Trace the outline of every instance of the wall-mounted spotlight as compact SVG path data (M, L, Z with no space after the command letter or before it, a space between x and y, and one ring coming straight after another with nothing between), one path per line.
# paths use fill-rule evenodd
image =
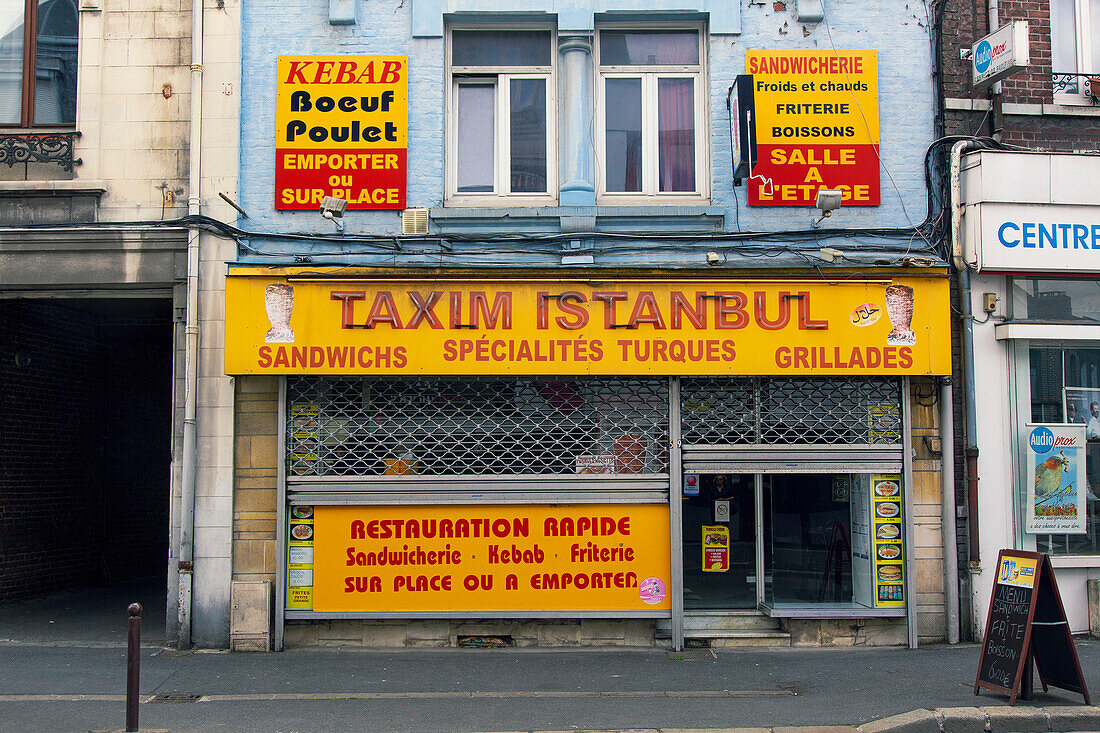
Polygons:
M842 199L842 191L835 189L823 189L818 190L816 195L815 206L822 212L822 216L813 222L813 228L817 226L835 210L841 207Z
M323 198L320 207L320 213L322 217L333 222L338 232L343 233L344 229L343 215L347 207L347 200L336 197L327 196Z

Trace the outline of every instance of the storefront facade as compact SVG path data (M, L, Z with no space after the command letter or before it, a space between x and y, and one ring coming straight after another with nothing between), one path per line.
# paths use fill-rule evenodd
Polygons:
M782 643L909 643L942 627L942 605L927 615L931 520L939 521L932 457L914 447L913 434L938 435L927 397L935 392L934 376L950 373L947 281L944 272L841 274L834 278L665 276L465 278L329 268L257 268L231 267L227 288L226 370L237 377L238 493L235 534L242 554L264 554L263 572L235 574L237 583L271 583L274 593L273 644L461 645L465 643L683 645L686 639L768 639ZM274 492L253 487L274 476Z
M975 373L973 413L978 483L969 491L978 519L970 567L976 621L983 624L994 574L989 569L1001 548L1016 548L1049 553L1072 630L1085 633L1090 628L1090 581L1100 577L1100 407L1100 332L1098 328L1097 266L1092 252L1100 245L1100 158L1090 155L977 151L961 156L961 222L957 250L969 274L969 303L976 316L966 347Z

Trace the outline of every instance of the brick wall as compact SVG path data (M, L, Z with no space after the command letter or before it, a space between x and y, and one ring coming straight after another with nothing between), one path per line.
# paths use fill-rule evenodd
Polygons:
M114 581L164 576L167 543L170 332L165 312L163 327L154 326L136 341L134 328L115 329L105 319L49 304L7 300L0 308L0 466L0 601L18 600L55 591Z
M274 584L276 568L276 521L277 419L278 378L249 376L236 379L233 535L233 580L266 580Z

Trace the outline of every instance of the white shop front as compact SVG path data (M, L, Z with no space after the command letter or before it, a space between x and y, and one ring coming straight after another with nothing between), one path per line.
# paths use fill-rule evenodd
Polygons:
M1089 631L1088 579L1100 579L1100 279L1100 156L981 150L961 157L961 225L954 244L969 273L963 275L963 306L969 301L973 328L962 328L964 361L972 363L968 445L977 449L976 480L969 483L971 519L971 588L977 625L985 622L998 549L1012 548L1049 553L1073 632ZM1049 435L1077 436L1081 444L1050 445Z

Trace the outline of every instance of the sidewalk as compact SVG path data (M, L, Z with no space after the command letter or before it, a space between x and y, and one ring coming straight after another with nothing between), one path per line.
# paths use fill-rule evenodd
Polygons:
M860 726L863 733L907 732L1100 731L1100 708L1084 708L1081 696L1052 689L1010 709L1004 696L971 692L980 649L975 644L954 647L846 649L690 650L680 653L651 650L388 650L302 649L273 654L183 653L152 647L143 648L141 728L181 731L441 731L714 730L745 729L793 733L787 726L813 726L802 731L854 730L826 726ZM125 660L123 649L36 640L0 643L0 728L75 731L122 729ZM1080 640L1078 650L1087 680L1099 695L1100 643Z

